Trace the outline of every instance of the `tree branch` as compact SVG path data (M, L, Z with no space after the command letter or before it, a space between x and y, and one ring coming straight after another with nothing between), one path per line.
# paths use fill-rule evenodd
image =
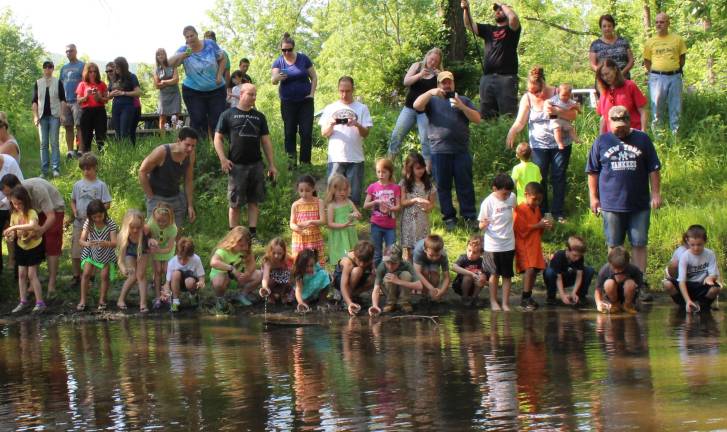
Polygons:
M593 32L587 32L575 30L544 20L540 18L534 17L520 17L523 19L530 21L534 21L539 22L544 24L575 35L581 35L590 36L590 35L598 37L601 36L597 33Z

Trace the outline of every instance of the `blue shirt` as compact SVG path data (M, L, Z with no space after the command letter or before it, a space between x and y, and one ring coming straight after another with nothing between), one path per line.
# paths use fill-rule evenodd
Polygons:
M224 57L223 51L219 47L214 41L204 39L202 51L194 52L183 61L186 76L183 81L183 85L194 90L201 91L210 91L215 90L225 85L224 78L220 84L217 84L216 80L218 65L218 59ZM187 46L183 45L177 50L177 54L183 53L187 50Z
M453 154L469 152L469 146L470 136L469 125L470 121L462 111L451 106L450 99L434 96L429 101L425 109L429 122L427 136L430 142L431 150L431 154ZM474 109L474 104L466 96L457 95L467 107Z
M279 95L281 100L286 101L303 101L311 92L311 83L308 71L313 65L312 61L305 55L301 53L297 53L295 63L291 65L287 64L282 55L277 58L272 64L272 68L277 68L286 73L288 78L279 82Z
M123 82L114 82L112 88L113 89L118 89L127 92L131 92L135 88L140 86L138 79L136 75L130 72L130 80ZM113 98L112 105L117 107L124 106L128 106L133 105L134 97L130 96L118 96Z
M82 62L77 60L76 62L68 63L62 66L60 73L60 79L63 84L67 103L75 103L77 100L76 89L79 83L81 82L83 69L85 64Z

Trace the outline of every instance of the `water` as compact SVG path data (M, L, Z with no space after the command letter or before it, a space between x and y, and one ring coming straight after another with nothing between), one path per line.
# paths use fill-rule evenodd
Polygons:
M661 307L634 317L610 317L564 310L542 310L532 313L455 312L440 319L437 325L428 320L348 318L338 313L304 318L318 320L318 326L273 326L275 314L269 315L267 328L261 318L205 318L184 320L148 317L109 322L51 325L30 321L0 328L0 430L54 429L59 430L141 429L226 430L577 430L644 430L649 431L714 430L727 429L727 356L724 351L725 325L721 311L711 316L678 317L671 308Z

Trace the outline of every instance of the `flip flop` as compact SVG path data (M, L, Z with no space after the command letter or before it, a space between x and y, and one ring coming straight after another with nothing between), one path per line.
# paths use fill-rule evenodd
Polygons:
M139 308L139 312L142 313L148 313L149 311L149 309L145 306L143 306Z
M99 303L97 309L99 311L105 311L107 309L107 305L104 303Z
M77 311L81 312L86 310L86 304L82 303L79 303L76 308Z

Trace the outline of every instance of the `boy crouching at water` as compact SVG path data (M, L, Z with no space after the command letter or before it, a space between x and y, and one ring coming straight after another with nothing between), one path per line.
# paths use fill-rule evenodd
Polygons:
M433 299L437 301L441 300L449 288L450 282L448 255L444 249L444 242L441 236L434 234L430 234L425 238L418 241L414 248L413 257L414 269L418 278L421 282L423 288Z
M600 269L596 285L595 298L597 308L599 312L606 313L610 312L614 313L623 310L629 313L636 313L635 302L638 296L640 288L643 284L643 275L639 268L630 263L629 253L622 246L617 246L610 251L607 258L608 262Z
M383 313L389 313L395 311L397 306L397 301L403 313L410 313L414 310L410 302L410 291L420 291L424 288L412 265L407 261L402 260L402 248L396 243L389 248L388 253L384 255L382 261L376 269L376 276L374 288L372 294L372 305L368 312L372 316L378 315L382 311L379 306L382 292L386 297L386 303L383 309Z
M544 272L543 277L547 290L546 305L556 305L556 291L564 304L579 307L587 305L587 295L594 273L594 268L584 265L584 257L586 250L585 242L581 236L572 235L567 239L566 249L557 251L550 260L548 267Z

